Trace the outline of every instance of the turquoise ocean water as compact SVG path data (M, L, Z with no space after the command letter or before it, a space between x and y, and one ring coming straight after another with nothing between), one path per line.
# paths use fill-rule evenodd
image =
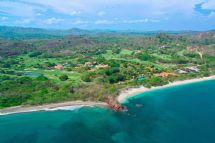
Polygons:
M150 91L139 95L129 100L126 104L128 106L129 112L125 113L120 113L112 111L110 109L94 107L85 107L74 109L74 107L69 110L46 111L26 113L15 114L0 116L0 143L215 143L215 81L206 81L203 82Z

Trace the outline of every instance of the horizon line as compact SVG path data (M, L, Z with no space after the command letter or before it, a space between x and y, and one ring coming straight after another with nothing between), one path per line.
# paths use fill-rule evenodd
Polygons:
M0 27L18 28L28 29L29 28L34 29L49 30L62 31L75 30L73 29L81 30L90 31L88 32L92 31L107 32L208 32L215 31L215 29L201 30L193 30L189 29L177 30L172 30L174 29L170 30L161 29L155 30L145 30L129 29L104 29L106 28L102 29L87 29L75 27L67 28L63 29L59 28L48 28L42 27L26 26L16 26L4 25L0 25Z

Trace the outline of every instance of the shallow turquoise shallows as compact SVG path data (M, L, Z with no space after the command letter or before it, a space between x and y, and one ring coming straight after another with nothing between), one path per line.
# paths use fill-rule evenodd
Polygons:
M129 111L128 113L118 113L105 108L91 107L83 107L83 108L60 111L49 111L25 113L0 116L0 143L215 143L215 81L207 81L203 82L150 91L139 95L134 98L128 100L127 104Z

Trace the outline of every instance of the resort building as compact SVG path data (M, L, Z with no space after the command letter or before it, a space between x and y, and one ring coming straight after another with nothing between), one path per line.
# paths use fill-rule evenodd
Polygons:
M91 62L85 62L85 66L92 67L94 64Z
M176 73L181 74L186 74L194 72L199 72L200 70L200 69L194 66L190 67L186 67L183 71L182 69L178 69L177 68Z
M162 45L164 46L160 46L160 49L165 49L172 48L170 46L166 46Z
M95 69L92 69L88 70L88 72L96 72L96 70Z
M155 74L155 75L159 77L163 77L174 76L176 75L176 73L170 72L161 72L163 73Z
M199 72L201 70L199 68L192 66L194 67L188 67L187 66L186 71L191 72Z
M184 70L178 69L177 68L176 73L181 74L187 74L188 72Z
M100 64L95 66L97 67L95 68L99 69L104 68L108 68L110 66L106 65L102 65Z
M53 68L60 70L64 70L64 66L60 65L57 65Z

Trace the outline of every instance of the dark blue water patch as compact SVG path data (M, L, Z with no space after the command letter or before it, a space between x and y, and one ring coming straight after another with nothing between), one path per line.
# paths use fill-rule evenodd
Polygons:
M36 77L42 76L44 74L30 72L25 72L27 73L23 73L23 76Z
M129 111L125 113L115 112L107 108L89 107L85 107L80 109L69 111L35 112L9 115L5 116L0 116L0 143L45 143L49 142L54 143L117 143L215 143L215 81L207 81L204 82L180 86L156 90L148 92L129 100L127 104ZM141 104L144 106L136 106Z

